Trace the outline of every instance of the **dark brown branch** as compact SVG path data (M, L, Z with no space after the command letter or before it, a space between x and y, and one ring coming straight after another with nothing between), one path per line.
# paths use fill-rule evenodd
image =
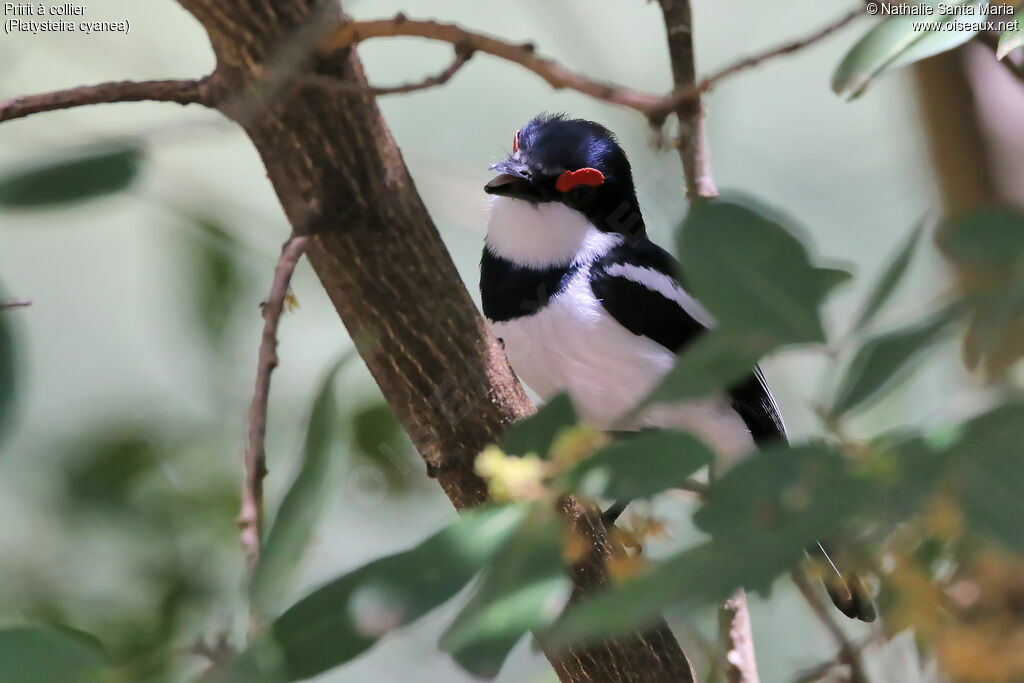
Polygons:
M858 8L836 21L807 37L741 60L697 82L692 79L682 79L688 83L666 95L653 95L618 85L597 81L565 67L550 59L538 56L532 43L516 44L467 30L453 24L427 20L414 20L400 14L388 19L349 22L328 34L320 44L319 53L325 56L372 38L406 36L440 41L489 54L516 63L541 77L555 89L572 89L600 100L634 109L659 125L684 103L697 99L723 79L775 57L791 53L815 43L839 29L864 11Z
M390 19L355 21L344 24L327 36L320 46L321 54L330 54L372 38L402 36L418 37L445 42L482 52L516 63L539 75L555 89L569 88L599 99L646 112L656 107L662 98L623 87L599 82L563 66L551 59L537 56L533 43L515 44L464 29L457 25L429 20L411 20L401 13Z
M258 354L258 363L253 396L248 416L248 445L244 455L245 475L238 523L241 529L241 540L248 570L251 577L259 558L262 540L263 494L263 481L266 475L265 440L268 403L271 375L278 363L277 350L277 331L292 275L300 257L304 252L309 238L305 236L293 236L283 245L280 257L274 271L273 281L268 299L261 305L264 324Z
M839 649L838 662L847 665L850 670L848 679L850 683L869 683L860 660L859 649L853 645L834 618L832 609L823 602L807 575L801 568L796 568L790 571L791 578L816 616L830 634Z
M384 96L394 94L404 94L439 86L446 83L469 61L473 54L473 49L456 46L455 53L451 62L444 70L435 75L427 77L420 81L392 86L370 86L362 87L358 84L315 74L305 74L299 79L305 82L321 85L322 87L336 89L349 92L363 92L376 96Z
M151 101L175 102L181 104L208 104L204 86L205 80L184 80L126 81L110 82L33 95L23 96L0 101L0 122L21 118L38 113L104 103Z
M31 306L32 302L30 299L14 299L8 300L0 301L0 310L18 308Z

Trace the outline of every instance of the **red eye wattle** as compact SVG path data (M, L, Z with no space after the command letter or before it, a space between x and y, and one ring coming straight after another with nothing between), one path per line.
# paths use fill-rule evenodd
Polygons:
M599 170L588 167L572 171L566 171L560 175L556 182L555 186L558 191L564 193L579 185L585 185L595 187L603 184L605 179L603 174Z
M519 137L521 131L517 130L514 136L513 145L513 153L518 152L519 148Z

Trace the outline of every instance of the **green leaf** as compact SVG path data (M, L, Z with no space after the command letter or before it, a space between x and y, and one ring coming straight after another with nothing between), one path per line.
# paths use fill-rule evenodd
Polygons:
M66 494L64 498L68 503L122 511L131 506L131 501L139 486L169 455L160 435L150 425L122 423L78 436L74 445L74 456L62 470Z
M687 610L722 600L740 585L761 590L804 557L804 549L819 538L832 534L852 515L871 501L872 485L849 475L839 454L823 446L777 447L761 452L733 468L712 486L708 504L694 516L695 523L713 535L713 540L673 556L653 566L647 573L604 591L590 599L570 607L548 636L555 644L568 644L616 634L630 628L643 626L669 606Z
M450 653L461 666L475 676L490 678L496 676L509 652L526 632L552 624L558 616L570 592L570 584L563 563L564 522L553 511L545 509L542 514L539 510L523 521L513 536L488 566L477 589L442 637L441 648Z
M649 395L632 411L630 417L634 417L650 404L671 402L711 394L740 380L749 375L759 359L777 347L772 340L756 333L746 334L719 329L715 329L702 335L685 349L672 368Z
M818 308L830 290L850 277L848 273L813 266L803 245L780 220L737 203L718 201L695 205L686 217L680 232L678 249L683 269L694 294L710 312L721 328L740 333L756 334L767 338L777 345L824 342L826 337L818 315Z
M208 220L198 219L195 224L200 234L190 236L184 243L187 261L185 265L189 272L187 279L191 290L193 307L197 319L211 344L215 346L224 340L224 336L241 296L246 290L249 279L241 258L243 247L236 238L218 224Z
M336 478L332 474L335 459L331 457L336 445L338 413L334 384L338 372L352 356L351 352L343 355L328 371L318 391L310 416L300 468L281 504L268 535L250 586L250 598L257 614L271 615L277 612L280 601L289 588L292 577L301 560L323 506Z
M1024 46L1024 6L1020 6L1016 9L1012 21L1016 23L1013 27L1009 28L1002 33L999 40L996 53L997 58L1001 60L1008 56L1011 52Z
M855 330L861 330L871 322L887 301L906 272L923 231L923 223L912 232L903 246L888 265L875 285L854 327Z
M382 477L389 491L400 491L421 480L421 462L413 447L409 438L390 405L378 398L358 407L351 418L353 454L372 466Z
M1024 470L1021 466L1021 455L1024 451L1024 403L1018 401L1000 406L973 419L965 425L958 442L951 447L953 455L965 468L953 479L961 492L962 506L972 530L995 539L1018 553L1024 551L1024 527L1020 524L1024 516Z
M708 464L715 458L708 446L689 433L666 430L655 430L643 432L616 442L602 449L580 463L563 476L565 485L588 496L618 499L646 498L678 485L695 472Z
M953 261L981 267L1012 267L1024 254L1024 213L1017 209L1009 207L986 207L947 221L939 230L937 243L942 252Z
M72 629L50 626L20 626L0 630L0 683L87 683L98 680L106 664L105 657L95 638Z
M808 515L830 523L838 522L863 502L863 483L850 476L841 452L821 444L794 446L778 445L767 448L742 461L714 483L710 491L707 504L693 515L695 524L718 540L725 538L745 538L751 534L787 528L790 523ZM804 547L798 543L793 543L794 550Z
M523 506L503 506L471 510L460 519L408 551L377 560L337 579L315 591L290 608L272 624L271 635L281 653L283 671L289 680L307 678L349 661L392 631L415 621L459 592L506 541L529 510Z
M141 142L133 140L123 140L74 148L58 155L42 158L23 168L8 172L0 177L0 209L44 208L72 203L113 193L127 188L138 175L144 156Z
M512 424L502 438L499 445L506 454L519 455L533 453L545 458L553 442L560 431L576 424L578 419L569 396L563 393L557 396L543 406L533 415Z
M912 362L920 358L922 352L928 349L938 342L954 320L960 316L960 307L950 306L925 321L891 332L874 337L863 344L858 350L847 369L838 389L830 412L834 416L842 415L862 406L880 394L882 390L904 378L912 368Z
M950 15L939 15L938 8L941 4L958 7L968 5L975 6L976 12L988 6L988 2L969 2L965 0L927 0L915 6L930 6L934 12L931 16L901 16L884 18L856 44L844 57L833 75L832 86L834 92L852 99L863 93L875 79L887 71L902 67L954 48L967 42L977 34L977 30L914 30L917 23L944 23L951 19L966 23L975 23L984 17L979 15L954 17Z

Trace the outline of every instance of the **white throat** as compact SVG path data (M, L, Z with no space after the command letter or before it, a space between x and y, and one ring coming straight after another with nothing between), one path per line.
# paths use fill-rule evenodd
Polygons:
M490 217L485 242L491 252L520 266L539 269L572 263L589 263L623 242L620 234L601 232L581 213L558 202L549 202L537 204L509 197L497 196L492 198Z

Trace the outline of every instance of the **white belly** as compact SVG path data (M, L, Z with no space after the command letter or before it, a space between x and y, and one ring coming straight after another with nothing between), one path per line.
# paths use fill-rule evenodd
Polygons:
M629 332L611 317L594 297L587 279L585 269L581 269L566 288L537 313L492 325L494 331L504 342L507 357L520 379L546 401L564 390L571 396L581 417L599 428L636 429L647 427L677 428L694 432L728 460L752 450L753 443L746 426L724 398L710 399L653 407L631 424L621 425L617 421L648 394L674 363L675 355L652 340Z

